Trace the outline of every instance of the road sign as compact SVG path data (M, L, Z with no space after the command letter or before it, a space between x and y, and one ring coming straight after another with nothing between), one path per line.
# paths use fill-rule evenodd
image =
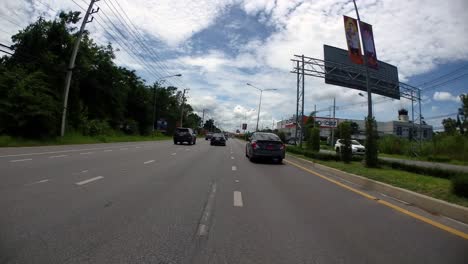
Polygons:
M247 124L245 123L242 124L242 129L245 130L247 129Z

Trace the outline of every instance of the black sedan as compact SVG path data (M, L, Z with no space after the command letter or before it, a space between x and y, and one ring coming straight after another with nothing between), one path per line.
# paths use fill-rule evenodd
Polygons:
M224 135L225 134L219 133L214 133L211 138L210 145L219 145L226 146L226 139Z
M282 163L282 161L285 157L285 146L281 140L278 136L272 133L266 133L256 132L251 135L249 142L246 145L246 157L248 157L250 161L252 161L258 158L266 158L275 160L279 163Z

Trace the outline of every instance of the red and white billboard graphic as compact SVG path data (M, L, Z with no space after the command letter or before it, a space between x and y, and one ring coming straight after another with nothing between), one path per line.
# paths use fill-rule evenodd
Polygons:
M348 49L349 56L352 62L356 64L363 64L363 60L362 55L359 34L359 32L357 24L357 20L353 18L345 16L342 17L344 17L344 21L345 31Z
M338 119L329 118L321 117L315 117L315 121L319 126L321 128L336 128L338 124Z
M372 25L368 24L364 22L360 22L361 35L363 43L364 49L364 55L366 56L367 60L367 65L372 68L377 69L378 69L378 62L377 60L375 46L373 34Z

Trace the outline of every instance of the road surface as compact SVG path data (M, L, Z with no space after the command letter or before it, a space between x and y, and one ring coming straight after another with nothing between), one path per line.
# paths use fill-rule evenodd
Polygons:
M209 146L208 142L200 139L195 146L173 145L170 141L68 146L0 149L0 263L154 263L158 264L187 263L270 263L459 263L468 264L468 239L395 210L298 167L308 165L292 158L280 165L265 163L251 163L244 157L244 143L231 138L226 147ZM439 216L433 216L413 207L414 212L467 234L467 226ZM401 207L406 206L389 198L379 197ZM326 177L335 177L321 172Z

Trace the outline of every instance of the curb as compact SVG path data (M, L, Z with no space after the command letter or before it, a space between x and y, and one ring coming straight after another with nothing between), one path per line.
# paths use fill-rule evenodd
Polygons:
M416 206L433 214L438 214L446 216L462 222L468 225L468 208L437 199L411 191L380 182L357 175L349 173L304 159L293 155L288 155L290 157L311 163L317 168L333 174L339 177L356 184L367 190L376 191L388 195Z

